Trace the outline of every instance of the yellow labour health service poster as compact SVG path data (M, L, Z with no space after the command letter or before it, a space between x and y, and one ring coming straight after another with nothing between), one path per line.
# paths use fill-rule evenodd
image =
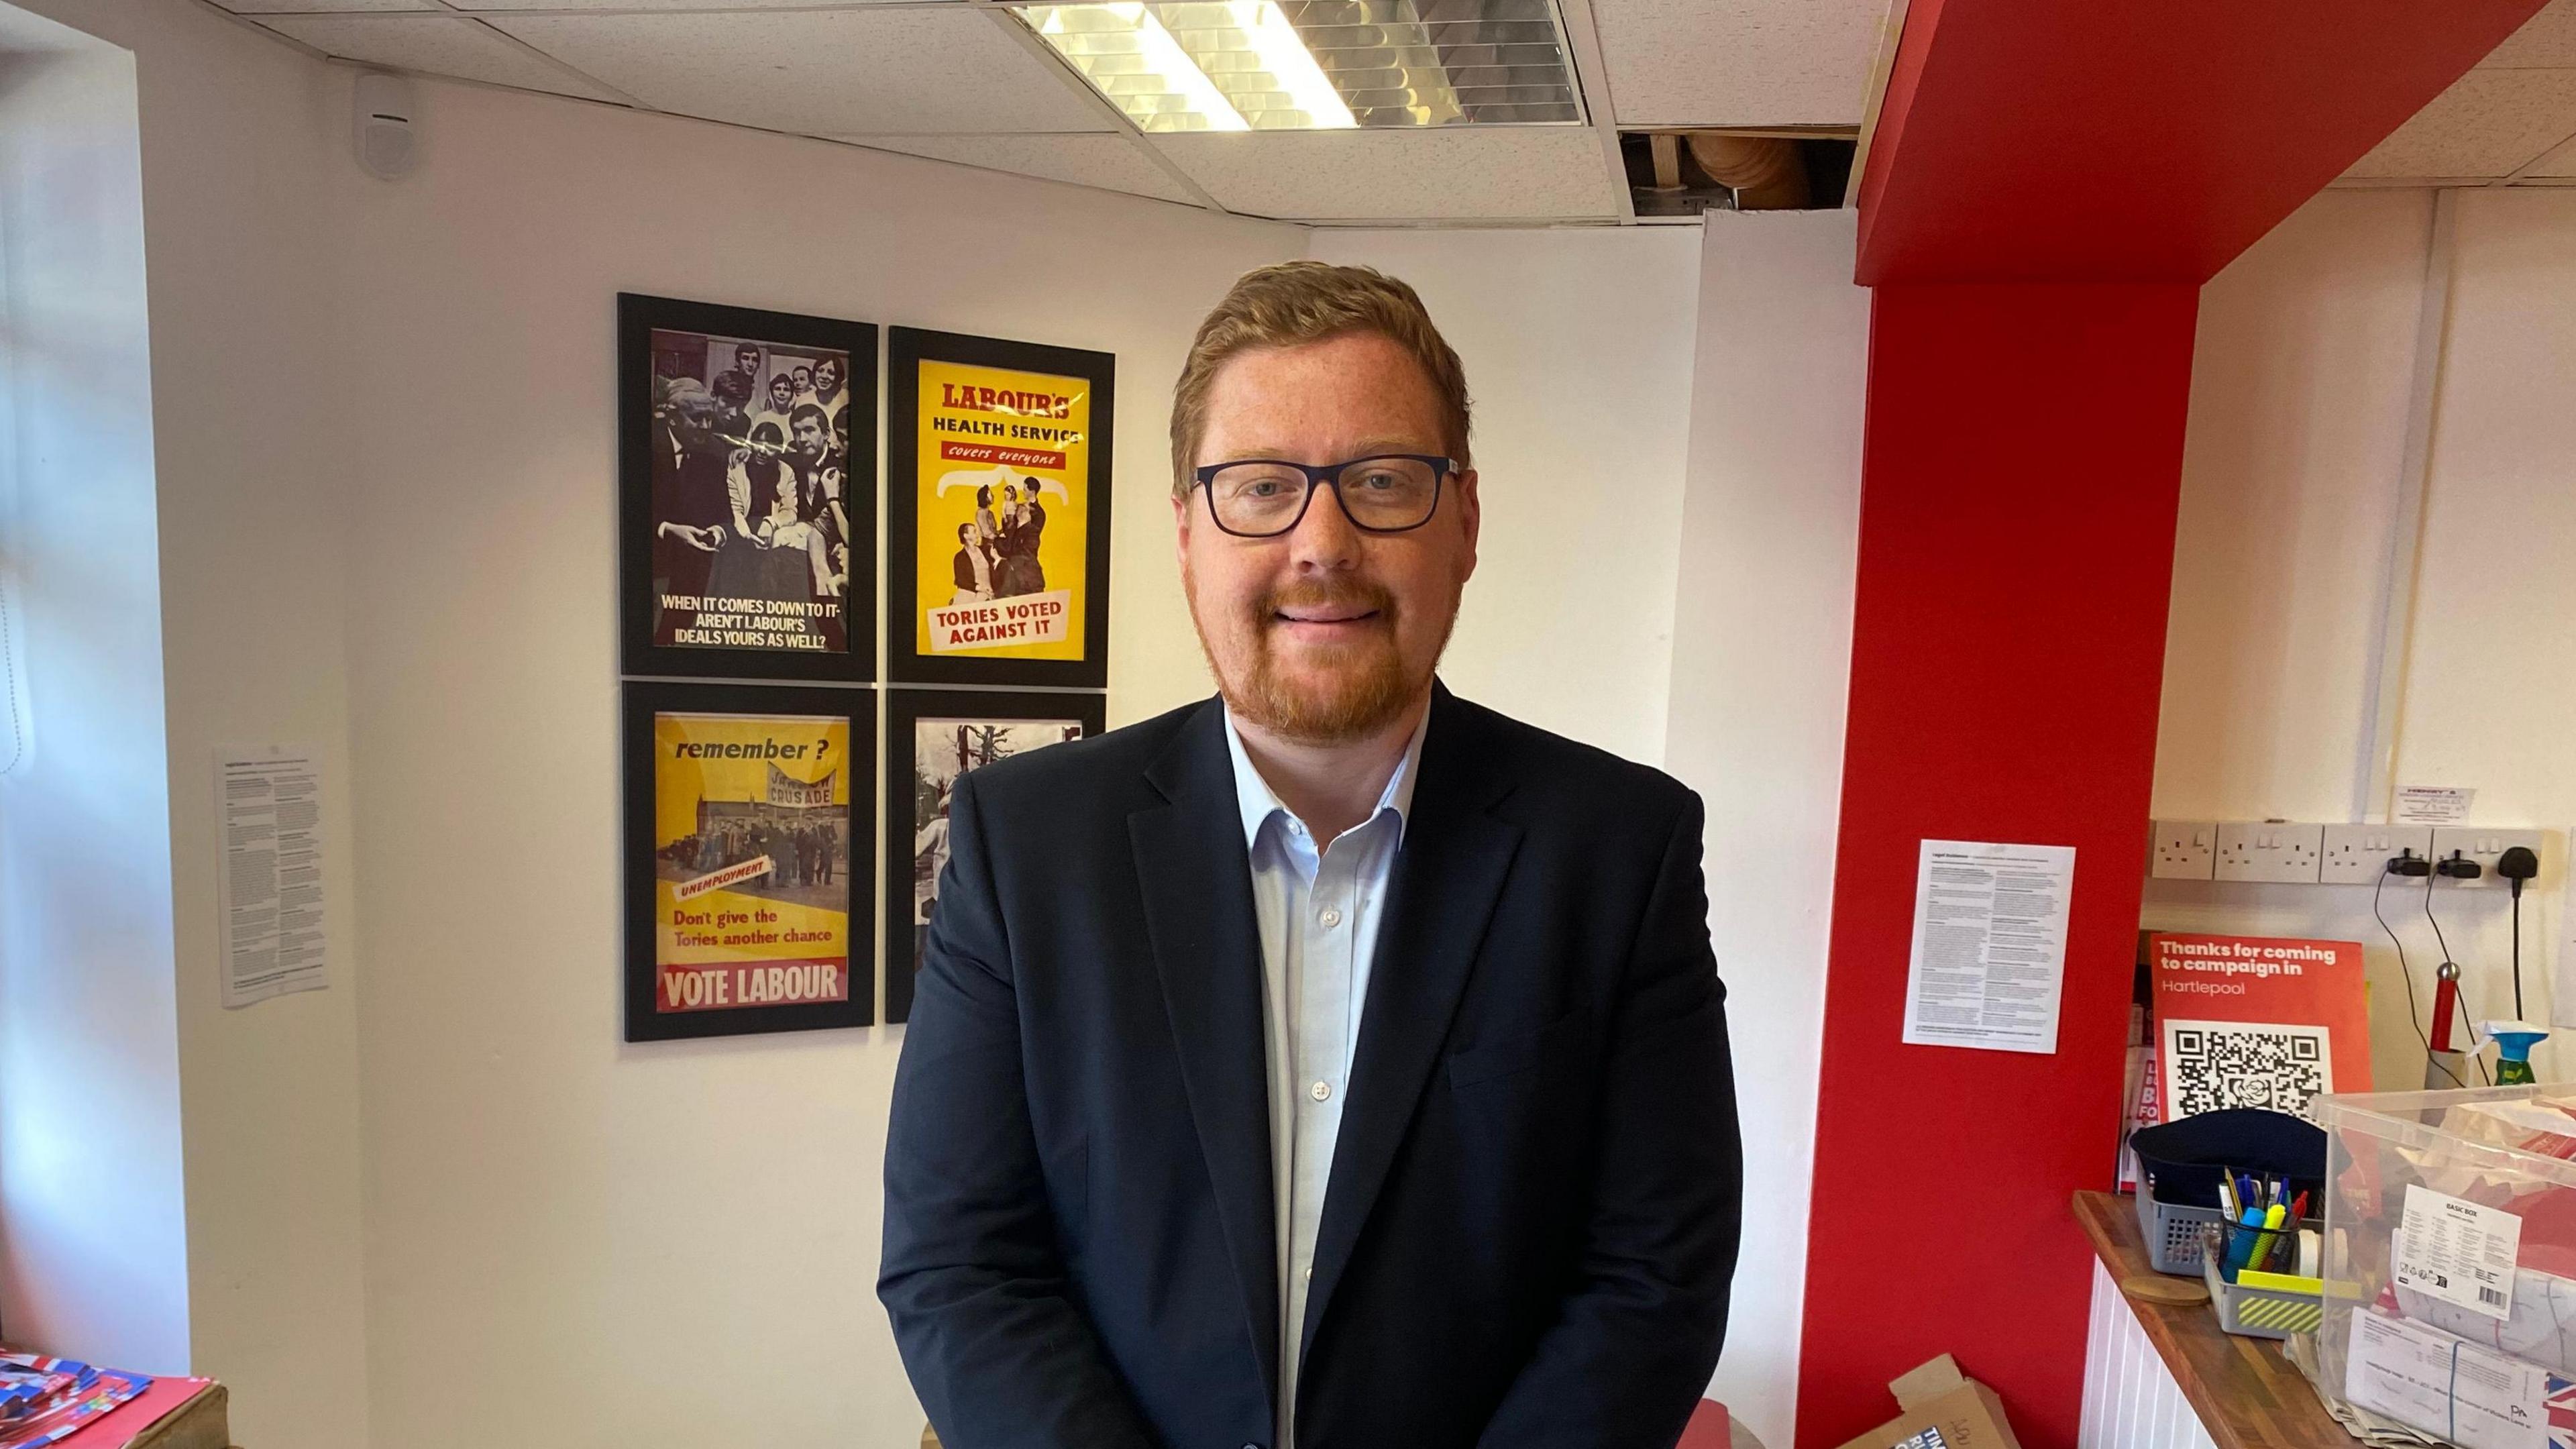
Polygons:
M664 712L653 718L655 1013L695 1013L850 1000L851 776L867 762L853 762L847 718Z
M919 365L914 443L916 454L914 652L923 657L1080 661L1083 657L1091 592L1086 574L1091 520L1092 385L1080 378L924 358Z

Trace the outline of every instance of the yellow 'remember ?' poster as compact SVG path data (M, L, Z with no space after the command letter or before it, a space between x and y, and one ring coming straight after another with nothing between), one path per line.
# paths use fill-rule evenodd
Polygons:
M1086 573L1091 510L1092 386L1087 379L924 358L919 363L914 442L916 454L914 649L919 656L1080 661L1092 591Z
M661 712L652 721L655 972L653 1009L657 1014L707 1012L851 1000L849 904L854 890L870 886L850 880L851 778L873 762L852 760L847 717Z

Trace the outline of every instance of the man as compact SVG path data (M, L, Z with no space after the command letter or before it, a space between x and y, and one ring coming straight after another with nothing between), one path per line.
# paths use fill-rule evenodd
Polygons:
M655 591L655 617L658 629L664 595L702 596L712 557L727 536L722 524L727 515L727 449L714 431L721 405L705 385L692 378L658 379L651 442Z
M1682 1431L1718 1356L1737 1241L1741 1167L1722 1002L1706 928L1697 797L1667 778L1456 699L1432 677L1474 562L1480 510L1462 369L1409 288L1372 271L1297 261L1247 274L1202 325L1176 389L1172 424L1178 552L1188 600L1221 697L1108 735L1012 757L959 777L891 1116L880 1289L915 1388L949 1449L1246 1445L1298 1449L1666 1449Z
M775 424L782 438L789 435L791 416L797 404L798 387L792 372L782 370L770 377L766 391L766 408L752 415L751 422L754 427L767 423Z
M735 346L732 373L743 378L746 385L756 388L759 379L762 353L758 344L739 342Z

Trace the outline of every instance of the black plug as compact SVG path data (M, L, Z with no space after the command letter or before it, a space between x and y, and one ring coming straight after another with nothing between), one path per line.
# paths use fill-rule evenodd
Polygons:
M2509 881L2514 897L2519 898L2524 882L2535 877L2539 870L2539 861L2536 852L2527 847L2513 846L2502 852L2497 861L2497 875Z
M2484 875L2484 867L2476 861L2468 859L2463 853L2455 851L2452 856L2439 862L2435 869L2438 874L2447 878L2462 880L2474 880Z
M2434 868L2431 861L2413 855L2411 848L2406 848L2399 856L2388 859L2385 866L2386 873L2403 877L2416 878L2429 876Z

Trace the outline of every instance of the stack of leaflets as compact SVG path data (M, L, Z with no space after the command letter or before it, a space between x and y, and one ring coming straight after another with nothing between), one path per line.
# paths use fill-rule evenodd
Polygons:
M148 1376L101 1370L84 1363L34 1354L0 1353L0 1449L32 1449L66 1438L84 1424L133 1398L153 1383Z

